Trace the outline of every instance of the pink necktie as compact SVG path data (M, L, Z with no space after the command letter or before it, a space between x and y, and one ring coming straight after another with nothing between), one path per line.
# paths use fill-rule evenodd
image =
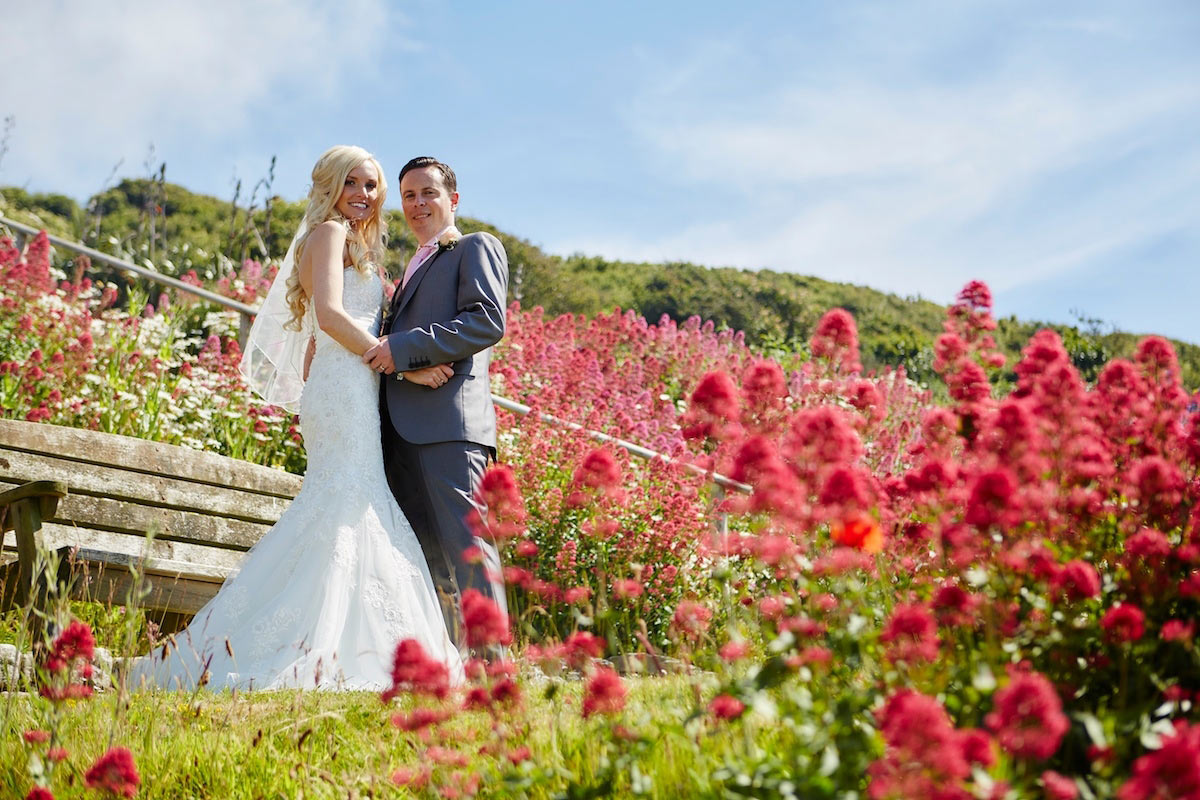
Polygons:
M417 249L407 266L404 274L401 289L405 287L414 273L428 258L437 248L437 244L425 244Z

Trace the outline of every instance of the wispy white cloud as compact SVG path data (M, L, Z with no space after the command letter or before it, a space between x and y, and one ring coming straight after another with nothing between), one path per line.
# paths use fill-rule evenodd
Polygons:
M284 117L289 125L296 122L295 97L301 97L313 120L320 119L321 101L339 92L351 92L371 71L388 36L398 38L386 0L344 0L333 4L316 0L212 0L202 3L167 3L150 0L118 0L101 4L89 0L45 0L35 3L16 3L5 9L0 44L6 63L0 74L0 112L16 115L16 126L1 180L28 181L84 196L96 190L118 158L137 164L154 141L158 156L168 159L201 142L208 146L237 140L249 127L276 125L277 97L288 96L293 106ZM231 143L225 168L242 156Z
M1089 76L1085 53L1076 64L1058 56L1034 25L999 43L990 42L987 56L960 55L963 69L926 67L944 61L945 35L909 30L862 30L837 43L847 57L781 66L771 81L727 80L770 43L747 36L733 49L728 39L696 47L678 64L665 57L640 66L657 79L632 99L627 117L660 176L670 175L710 203L693 203L685 221L673 225L667 208L655 228L550 242L563 251L599 252L634 259L685 259L701 263L798 271L946 301L968 278L983 277L999 291L1054 277L1171 232L1200 215L1200 200L1193 191L1200 159L1200 130L1200 87L1185 70L1160 70L1129 63L1126 76ZM1046 26L1077 36L1128 38L1129 32L1105 19L1045 19ZM960 19L956 31L962 42L985 36ZM883 63L866 63L855 57L865 51L883 53ZM887 37L902 38L911 33L898 55ZM976 28L992 23L980 16Z

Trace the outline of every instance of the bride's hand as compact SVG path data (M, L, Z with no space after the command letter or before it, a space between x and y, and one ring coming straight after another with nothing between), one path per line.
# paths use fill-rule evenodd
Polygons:
M453 374L453 370L447 363L430 367L402 372L404 380L431 388L437 388L446 383Z
M307 346L304 358L302 376L302 380L306 382L308 380L311 364L314 357L316 348L315 337L310 337Z

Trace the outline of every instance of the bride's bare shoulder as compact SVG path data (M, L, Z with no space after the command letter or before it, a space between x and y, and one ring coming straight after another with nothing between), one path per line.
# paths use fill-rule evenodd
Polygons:
M330 219L321 223L314 228L309 235L308 240L310 244L317 244L344 243L347 234L345 225L336 220Z

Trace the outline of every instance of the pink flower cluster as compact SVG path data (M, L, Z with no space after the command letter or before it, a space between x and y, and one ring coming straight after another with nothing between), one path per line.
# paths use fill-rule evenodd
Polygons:
M39 695L49 701L55 712L50 714L48 729L34 729L23 731L22 738L31 751L40 754L42 763L35 772L41 783L32 787L26 795L26 800L53 800L54 795L50 788L61 764L69 759L70 754L59 742L62 713L68 701L88 699L92 696L93 659L95 654L95 640L91 628L81 621L71 620L43 650L39 670ZM84 784L109 796L131 798L136 795L141 780L131 752L123 747L112 747L100 756L83 775Z

